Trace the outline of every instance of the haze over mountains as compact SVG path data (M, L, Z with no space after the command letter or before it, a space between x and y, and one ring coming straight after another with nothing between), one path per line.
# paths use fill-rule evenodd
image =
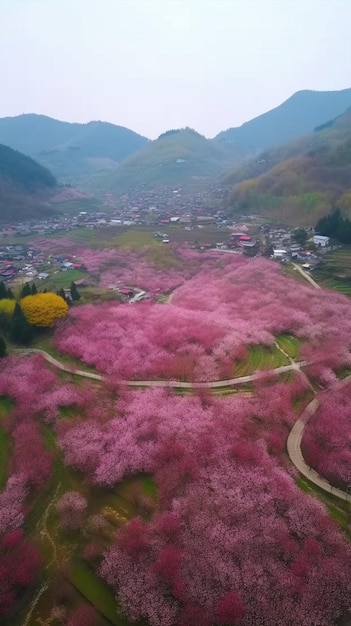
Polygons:
M130 155L144 147L149 142L146 138L126 128L105 122L93 121L86 124L71 123L59 121L46 116L33 114L25 114L15 117L8 117L0 119L0 142L24 153L32 157L49 169L62 181L73 183L79 181L81 177L93 174L99 171L117 167L119 163Z
M61 122L42 115L28 114L0 119L0 142L26 154L51 171L60 183L69 184L99 195L107 190L116 193L133 188L154 188L165 185L204 188L209 182L220 181L235 186L229 200L230 211L267 212L273 217L288 217L297 212L303 221L310 220L309 212L318 217L323 214L338 200L349 211L348 196L350 184L349 142L351 137L350 113L343 116L346 109L351 106L351 89L328 92L299 91L278 107L246 123L242 126L224 131L211 140L188 128L166 131L154 142L126 128L103 122L91 122L84 124ZM3 160L0 164L2 206L22 214L24 205L20 198L29 193L18 180L8 176ZM304 135L329 121L329 127L304 138ZM267 151L257 158L260 148Z

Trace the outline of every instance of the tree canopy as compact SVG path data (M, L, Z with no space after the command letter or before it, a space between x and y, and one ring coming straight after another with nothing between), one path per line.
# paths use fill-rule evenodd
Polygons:
M351 243L351 222L348 218L344 218L339 208L337 208L331 213L326 216L322 217L316 224L316 230L320 235L326 236L333 237L343 243L347 244Z
M69 307L63 298L53 293L49 292L50 293L40 293L33 295L28 295L21 300L21 308L28 322L33 326L46 327L51 327L57 319L65 317Z

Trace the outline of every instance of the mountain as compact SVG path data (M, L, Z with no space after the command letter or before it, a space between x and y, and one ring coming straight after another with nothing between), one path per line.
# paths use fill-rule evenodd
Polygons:
M259 156L229 173L224 177L223 182L233 186L226 200L230 213L244 213L260 214L288 223L303 225L314 225L319 218L337 206L342 209L346 216L351 217L351 107L346 113L331 121L319 130L297 141L266 151Z
M227 144L233 144L238 148L247 152L256 153L276 145L284 143L312 132L314 128L343 113L351 104L351 88L339 91L314 91L306 90L297 92L279 106L251 120L236 128L231 128L220 133L214 140Z
M163 185L202 185L225 171L229 166L239 162L241 157L240 153L234 148L206 138L190 128L165 131L157 140L150 142L140 151L127 159L115 170L100 178L99 182L95 181L101 187L121 190L130 187L147 187Z
M140 135L126 128L99 121L94 121L84 124L63 122L45 116L33 114L25 114L15 117L0 118L0 142L5 144L30 156L52 171L61 180L66 183L74 183L85 177L100 171L116 167L121 161L140 149L147 144L148 140Z
M32 159L9 147L0 144L0 220L3 222L25 219L42 215L47 215L48 211L52 210L48 201L56 190L56 180L52 174L45 168Z

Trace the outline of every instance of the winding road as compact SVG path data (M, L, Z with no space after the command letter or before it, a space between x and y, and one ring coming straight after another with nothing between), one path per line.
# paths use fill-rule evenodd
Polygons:
M248 383L260 379L265 373L271 375L278 375L286 372L299 370L309 364L305 360L297 362L292 361L289 365L285 365L269 370L262 370L253 374L224 380L203 382L185 382L177 380L120 380L121 383L131 387L158 387L167 388L200 389L208 388L217 389ZM25 354L39 353L45 358L45 360L57 368L63 371L80 376L100 381L104 381L105 376L68 366L54 358L47 352L40 349L29 348L14 350L14 352Z
M334 487L324 478L306 464L301 449L301 443L305 427L309 420L319 407L318 399L314 398L308 405L294 425L288 436L287 447L289 458L301 474L314 484L326 492L345 501L351 502L351 494ZM259 380L262 372L225 380L193 383L174 380L163 381L159 380L126 380L121 382L130 387L152 387L192 389L219 389L243 384ZM52 365L60 370L86 378L103 382L105 376L68 366L59 361L47 352L40 349L29 348L15 350L14 352L25 354L40 354ZM281 366L270 370L266 370L262 373L277 375L291 371L302 371L302 368L308 365L307 361L295 361L283 350L279 348L290 359L290 364ZM344 385L351 381L351 376L336 384Z

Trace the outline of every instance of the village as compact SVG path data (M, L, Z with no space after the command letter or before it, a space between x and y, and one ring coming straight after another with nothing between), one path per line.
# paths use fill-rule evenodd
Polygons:
M228 222L220 211L212 215L158 215L153 224L161 229L153 231L153 238L161 245L172 245L172 233L183 231L189 234L190 241L184 243L193 249L201 251L212 251L250 256L265 256L285 265L291 262L299 263L306 271L312 271L323 263L323 254L331 248L329 238L318 235L312 231L306 232L305 241L297 243L296 230L269 224L262 224L258 217L244 218L238 222ZM146 226L146 220L131 210L128 220L112 216L101 217L101 213L89 215L82 211L76 216L66 217L61 221L49 221L12 225L2 229L3 244L0 248L0 280L13 286L27 282L38 281L46 285L47 280L58 274L65 276L64 280L66 292L72 281L80 289L94 284L94 278L88 272L79 256L62 250L57 255L41 249L38 235L58 233L57 241L59 245L59 233L78 228L105 228L113 227L124 230L136 228L141 229ZM165 295L159 291L147 292L142 285L110 285L111 289L117 292L122 300L134 303L147 299L156 300ZM27 235L24 243L5 243L7 239L11 240L10 230L15 230L17 234L24 231ZM200 242L196 233L207 229L211 229L212 242ZM216 241L216 230L220 236L221 241ZM33 234L33 242L28 238L28 234ZM153 206L150 213L154 213Z

